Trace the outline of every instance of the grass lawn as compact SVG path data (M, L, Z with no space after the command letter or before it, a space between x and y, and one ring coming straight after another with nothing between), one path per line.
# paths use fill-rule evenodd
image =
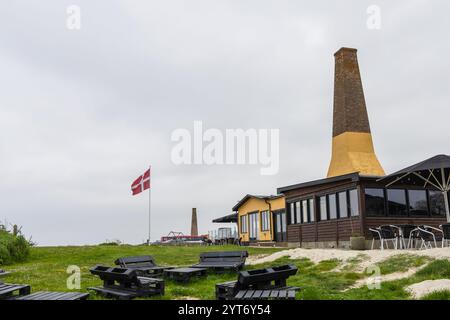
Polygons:
M33 292L42 290L57 291L67 291L66 281L69 276L66 272L68 266L75 265L81 268L81 291L85 291L87 287L101 285L101 281L89 273L89 268L97 264L112 265L114 260L122 256L141 255L153 255L159 265L187 266L197 262L199 254L204 251L233 250L241 249L234 246L213 247L131 246L86 246L82 247L41 247L33 248L28 262L1 267L13 273L4 277L3 282L30 284ZM408 285L426 280L435 279L450 278L450 262L446 260L440 260L432 261L415 256L407 255L399 255L391 258L379 264L382 274L406 271L410 268L429 264L410 278L382 283L380 289L370 291L366 286L359 288L343 291L359 280L371 275L364 272L357 272L355 266L359 260L347 261L347 266L336 271L343 261L335 260L328 260L315 264L307 259L292 260L286 257L282 258L270 263L246 267L251 269L288 263L297 265L299 269L297 275L289 278L288 285L297 286L303 288L297 295L298 299L314 300L319 299L409 299L409 294L403 289ZM215 299L215 284L222 282L236 279L236 274L209 274L206 279L195 280L185 285L166 280L166 294L162 297L154 297L150 299L184 299L188 298L209 299ZM252 255L264 255L281 250L273 248L244 248ZM449 292L443 292L426 297L428 299L450 299ZM93 293L90 299L102 299Z

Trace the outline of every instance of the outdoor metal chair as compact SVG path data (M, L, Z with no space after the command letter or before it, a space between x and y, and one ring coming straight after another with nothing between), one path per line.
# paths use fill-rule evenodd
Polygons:
M384 251L384 246L386 243L386 248L389 249L389 242L390 240L393 244L394 249L396 250L398 246L398 238L397 234L391 226L380 226L380 227L373 229L375 228L369 228L369 231L371 231L373 236L372 244L371 248L373 251L374 243L377 237L378 237L380 241L380 249Z
M439 226L439 227L442 231L442 236L443 234L442 241L442 248L443 248L448 244L450 244L450 223L445 224Z
M416 234L417 226L413 225L392 225L389 227L391 227L397 230L396 231L399 243L398 242L399 248L400 249L409 249L416 238L417 240Z
M434 247L437 248L437 244L436 235L433 233L436 232L442 233L442 230L429 226L423 225L425 226L419 226L417 229L417 235L418 237L421 241L420 250L424 248L425 246L425 249L429 249L433 248L433 244L434 242Z

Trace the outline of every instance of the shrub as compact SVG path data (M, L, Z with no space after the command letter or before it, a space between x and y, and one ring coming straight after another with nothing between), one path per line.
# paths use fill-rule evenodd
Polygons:
M24 261L28 258L30 250L30 244L21 234L15 235L5 230L0 230L0 265L11 264L16 262L20 262Z

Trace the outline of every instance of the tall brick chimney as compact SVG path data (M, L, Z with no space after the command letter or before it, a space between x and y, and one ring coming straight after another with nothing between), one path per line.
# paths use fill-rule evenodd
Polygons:
M191 235L194 236L198 236L198 230L197 219L197 215L196 208L192 208L192 212L191 227Z
M334 96L333 125L332 156L328 172L328 177L338 176L350 173L358 172L363 175L384 176L385 173L378 160L374 150L370 127L359 68L356 49L348 48L342 48L335 53L335 73Z

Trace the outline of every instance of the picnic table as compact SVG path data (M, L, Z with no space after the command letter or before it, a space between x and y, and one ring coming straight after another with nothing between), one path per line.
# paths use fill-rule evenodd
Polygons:
M192 268L186 267L188 268L179 268L169 269L164 271L164 277L175 281L180 282L186 283L190 281L190 279L194 277L198 278L206 276L207 272L207 268Z

